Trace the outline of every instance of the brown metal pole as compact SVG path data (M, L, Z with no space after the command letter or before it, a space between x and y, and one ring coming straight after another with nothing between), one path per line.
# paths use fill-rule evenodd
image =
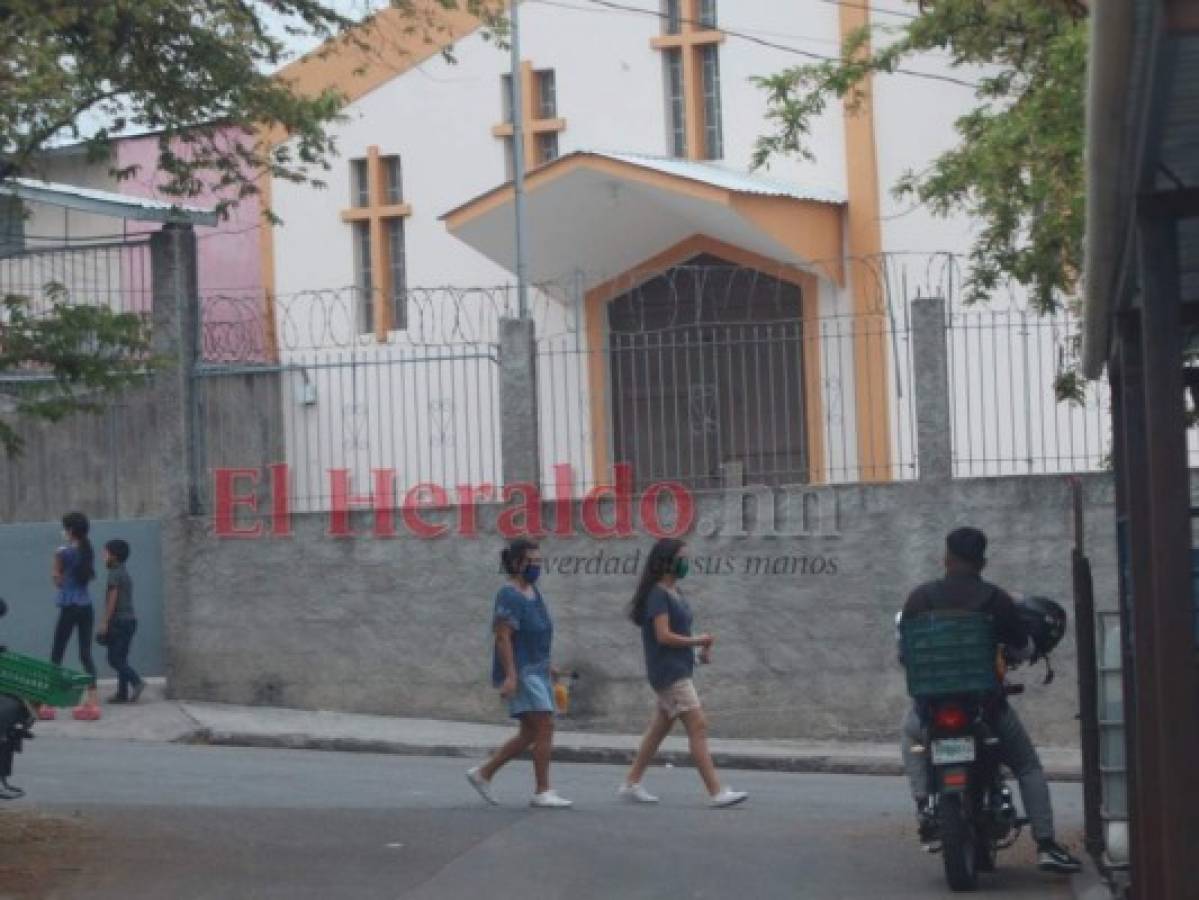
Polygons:
M1199 896L1199 881L1194 868L1199 856L1199 709L1199 686L1195 657L1194 607L1191 595L1191 532L1183 375L1180 281L1177 223L1172 219L1142 218L1139 229L1142 266L1142 346L1149 530L1138 538L1147 541L1148 578L1136 584L1136 604L1146 612L1138 620L1137 651L1148 655L1147 680L1137 685L1140 699L1154 695L1149 707L1140 706L1140 723L1145 731L1143 770L1153 767L1156 785L1145 785L1146 817L1156 819L1159 845L1149 851L1161 862L1160 892L1140 895L1160 900L1196 900Z
M1139 900L1157 900L1161 865L1155 854L1160 845L1160 822L1149 799L1159 792L1155 772L1145 748L1147 722L1157 720L1152 712L1155 695L1144 690L1149 681L1153 655L1143 649L1145 633L1152 633L1151 625L1145 622L1146 605L1139 597L1149 579L1148 547L1147 456L1145 437L1143 374L1139 313L1131 310L1118 318L1119 367L1118 392L1113 396L1117 429L1115 446L1118 506L1123 544L1121 582L1122 642L1126 650L1123 673L1130 836L1130 861L1133 897Z

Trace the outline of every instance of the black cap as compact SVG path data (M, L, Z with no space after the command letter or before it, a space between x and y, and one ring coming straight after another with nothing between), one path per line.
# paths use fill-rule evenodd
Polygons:
M948 553L960 560L980 566L984 564L987 544L986 535L978 529L971 527L962 527L950 532L946 539L946 546Z

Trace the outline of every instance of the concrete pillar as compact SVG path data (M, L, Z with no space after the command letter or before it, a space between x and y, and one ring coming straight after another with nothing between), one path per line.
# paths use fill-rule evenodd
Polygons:
M154 378L152 388L159 436L157 467L157 507L161 516L183 516L197 514L201 507L198 489L201 464L193 370L199 355L200 333L195 234L190 226L169 224L150 238L152 293L152 345L154 354L164 361L164 368Z
M176 698L179 673L186 668L185 656L190 588L188 565L192 555L189 545L189 516L200 513L200 437L193 370L199 354L200 330L195 234L190 226L169 224L151 237L152 317L152 349L164 366L155 376L150 388L158 435L157 458L146 462L155 468L155 505L159 516L163 575L163 616L164 658L168 697Z
M917 298L912 304L913 387L916 422L916 444L919 479L923 481L946 480L952 478L952 433L950 411L948 365L945 319L945 301L940 298Z
M510 485L521 482L540 485L541 475L539 450L538 384L536 366L535 326L532 319L500 319L500 393L502 470L503 484Z

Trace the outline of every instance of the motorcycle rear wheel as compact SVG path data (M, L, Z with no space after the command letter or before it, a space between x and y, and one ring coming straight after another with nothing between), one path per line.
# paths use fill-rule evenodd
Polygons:
M996 867L997 851L992 841L988 838L980 838L975 843L975 871L981 873L987 873L994 872Z
M942 845L942 855L945 873L950 889L956 892L974 891L977 884L977 865L976 844L978 840L964 796L960 794L949 794L941 796L938 806Z

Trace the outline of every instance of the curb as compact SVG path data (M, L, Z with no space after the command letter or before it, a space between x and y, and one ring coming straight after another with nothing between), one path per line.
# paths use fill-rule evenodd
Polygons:
M494 747L427 744L409 744L401 742L355 738L317 737L300 734L259 734L199 729L179 739L177 743L206 746L300 750L391 755L460 758L482 757L493 751ZM895 776L904 774L901 761L895 761L832 756L770 755L714 751L711 756L717 767L732 770L803 774L830 774ZM551 758L556 762L629 766L636 752L630 749L555 745ZM669 764L679 768L693 766L688 751L662 750L655 757L655 765ZM1049 780L1057 782L1076 782L1081 780L1077 771L1046 769Z

